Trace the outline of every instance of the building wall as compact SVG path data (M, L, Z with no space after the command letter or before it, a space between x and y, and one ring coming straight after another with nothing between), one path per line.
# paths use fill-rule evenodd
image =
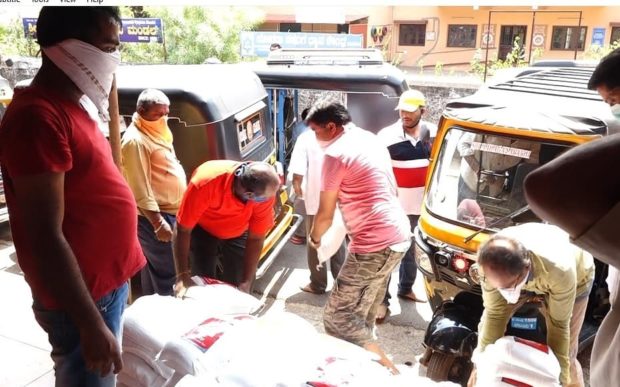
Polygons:
M576 56L574 51L551 50L551 39L554 26L579 26L579 11L582 11L581 25L587 27L585 39L585 51L591 45L594 28L605 28L604 44L610 44L612 26L620 21L620 7L538 7L535 17L530 7L481 7L477 11L472 7L424 7L407 7L397 6L394 11L394 29L399 32L402 25L408 23L418 23L426 20L426 41L424 46L407 46L399 44L398 33L394 34L392 43L394 52L404 52L402 66L420 66L420 60L423 66L434 66L438 61L445 65L458 65L469 64L478 50L482 50L480 59L484 60L486 54L482 40L488 23L489 11L493 11L491 18L493 44L489 45L488 59L497 59L502 26L521 25L526 27L526 35L524 49L526 60L537 51L540 55L537 59L572 59ZM448 29L451 24L477 25L475 48L456 48L448 47ZM583 58L584 50L577 50L577 59ZM533 32L536 38L535 42L540 44L532 44Z
M578 50L576 54L577 59L583 59L584 53L591 45L595 27L604 29L603 44L609 44L613 27L620 27L620 7L538 7L535 16L532 7L475 7L405 6L370 6L368 7L339 7L339 12L344 12L348 23L359 18L367 18L365 43L367 47L374 47L383 51L387 59L396 61L405 66L413 66L434 67L438 62L445 66L468 67L475 55L483 62L487 53L483 38L487 34L489 14L492 10L490 34L493 38L488 50L488 60L496 59L500 51L500 42L502 27L509 26L524 26L526 31L523 46L525 59L575 59L575 50L557 50L551 49L553 26L578 26L581 10L581 25L586 27L584 50ZM296 7L262 7L266 17L266 22L259 30L271 31L278 30L279 23L295 22ZM476 26L475 47L448 47L449 25L467 25ZM423 46L402 45L399 37L402 27L407 24L421 24L426 26ZM315 24L302 24L302 32L337 32L337 24L321 24L318 19ZM355 33L361 32L365 29L359 26L354 29ZM510 43L502 51L510 50Z

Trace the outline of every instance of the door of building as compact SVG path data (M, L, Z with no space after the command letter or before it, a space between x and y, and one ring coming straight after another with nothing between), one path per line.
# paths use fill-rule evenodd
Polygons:
M527 25L504 25L501 26L499 50L498 59L505 60L507 55L512 51L515 38L519 37L519 43L522 53L524 49L527 32Z

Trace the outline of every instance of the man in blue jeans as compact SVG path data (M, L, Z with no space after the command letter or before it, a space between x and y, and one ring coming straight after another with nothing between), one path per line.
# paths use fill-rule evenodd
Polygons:
M37 24L37 38L42 50L42 66L29 87L17 92L0 125L0 157L13 238L19 264L32 291L34 316L48 335L52 350L57 386L115 386L115 374L123 368L119 342L121 317L127 298L127 280L142 268L145 261L136 235L137 216L134 198L112 158L108 142L81 103L85 96L93 102L102 118L109 121L108 100L114 72L120 60L118 51L120 19L118 7L42 7Z
M435 136L437 129L435 125L422 119L425 109L426 102L423 94L416 90L407 90L401 96L396 108L399 112L400 119L393 124L381 130L378 135L388 149L398 189L399 200L409 219L412 232L416 227L421 209L427 171L429 164L431 141ZM413 245L407 252L401 262L399 272L398 297L410 301L423 302L412 290L416 278L417 268ZM389 306L390 293L387 289L385 297L377 312L377 322L381 323L390 315Z

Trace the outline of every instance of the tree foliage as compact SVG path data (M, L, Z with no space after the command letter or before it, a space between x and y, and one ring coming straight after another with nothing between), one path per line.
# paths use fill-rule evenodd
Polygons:
M28 56L33 57L38 53L39 47L34 39L25 37L22 21L20 18L15 18L5 25L0 25L0 53L3 58L15 55L20 56Z
M121 47L122 60L126 63L146 63L199 64L210 58L216 58L223 62L237 62L241 59L239 33L244 30L251 30L263 22L263 13L256 8L227 6L213 7L191 6L182 7L178 6L160 7L133 6L129 7L121 7L122 16L128 18L143 17L162 18L164 33L164 44L154 43L123 43ZM20 56L35 56L40 49L35 40L25 38L21 19L17 17L7 25L0 26L0 53L1 57Z
M164 26L164 45L156 43L129 43L123 44L122 51L123 62L134 63L152 63L197 64L202 63L209 58L216 58L223 62L237 62L241 59L240 54L240 42L239 35L240 31L253 29L262 22L262 13L253 8L189 6L185 7L144 7L138 10L133 7L123 7L123 16L131 17L138 12L152 17L161 18Z

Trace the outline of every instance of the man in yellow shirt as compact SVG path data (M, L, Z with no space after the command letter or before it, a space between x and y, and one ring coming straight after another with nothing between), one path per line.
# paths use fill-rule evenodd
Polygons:
M578 339L585 315L589 294L593 283L595 268L592 256L570 242L568 234L554 226L537 223L529 223L502 230L481 247L478 254L478 262L482 270L484 311L479 327L478 351L484 351L485 347L503 336L510 317L530 296L541 296L545 299L543 311L547 325L547 343L557 357L561 367L561 382L563 386L584 386L581 367L576 358L578 347Z
M175 154L172 134L167 124L170 101L163 92L153 89L146 89L138 97L136 113L132 116L132 123L125 132L122 143L122 163L123 173L134 195L139 212L138 221L138 235L144 253L147 259L147 265L142 269L141 278L143 294L172 295L175 278L175 270L171 242L173 229L176 222L176 217L186 185L186 175Z

